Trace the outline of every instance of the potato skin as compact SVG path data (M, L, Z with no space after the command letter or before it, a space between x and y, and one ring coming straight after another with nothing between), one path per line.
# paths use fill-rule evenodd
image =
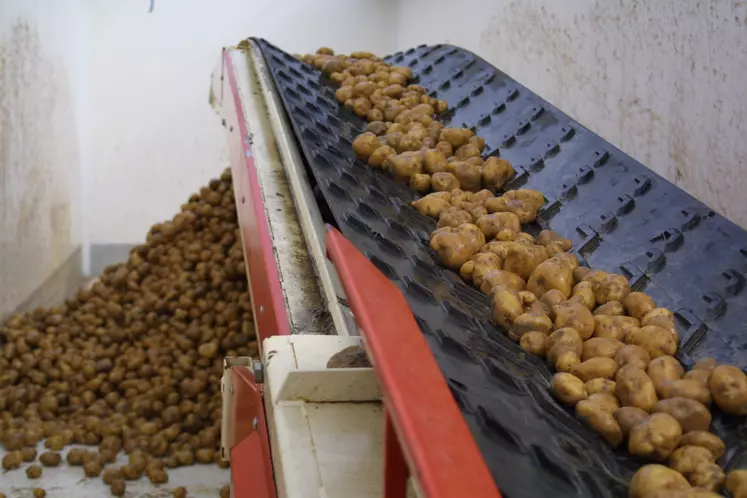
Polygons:
M602 394L608 394L614 396L615 392L616 383L612 380L601 378L597 378L586 382L585 384L586 388L588 394L591 395L599 393Z
M533 271L527 283L527 290L538 296L542 296L548 291L552 289L556 289L560 291L567 300L571 293L571 285L573 281L572 273L572 269L562 265L556 259L552 258L539 264Z
M649 354L652 359L665 355L674 355L677 350L677 344L673 335L668 330L655 326L644 326L638 330L628 334L625 339L626 344L633 344L643 347Z
M515 320L524 313L518 293L511 289L499 285L492 288L490 292L490 299L494 322L508 331Z
M531 354L541 357L545 357L547 346L547 335L541 332L535 331L531 331L522 335L519 341L522 348Z
M669 398L657 402L653 408L653 413L665 413L670 415L677 420L685 433L692 431L708 431L710 426L712 417L710 411L702 404L694 400L686 398Z
M736 415L747 415L747 375L741 370L733 366L722 365L715 368L711 374L709 385L712 397L717 406L725 412Z
M493 287L500 285L520 293L525 289L525 283L519 276L503 270L496 269L490 271L484 275L480 287L481 292L487 295L489 295Z
M594 310L594 315L599 315L620 316L624 315L625 311L622 303L618 301L610 301L598 307Z
M684 379L680 379L671 382L664 386L662 390L662 398L667 398L682 397L696 400L708 407L711 403L711 394L708 388L707 388L697 381Z
M575 354L579 359L579 363L583 345L579 333L575 329L568 327L555 330L548 338L547 353L547 357L551 364L556 364L561 354L568 352Z
M704 488L711 491L717 491L723 486L726 477L725 474L719 465L714 462L701 462L696 465L694 469L690 474L688 479L692 485L700 488Z
M684 369L678 360L672 356L664 355L653 359L648 365L647 372L656 387L657 395L662 396L663 389L668 384L674 381L681 379L684 373Z
M627 336L632 332L638 330L639 323L636 319L631 317L595 314L593 318L595 322L594 336L599 337L609 338L622 341L626 341Z
M688 445L693 446L699 446L705 448L711 452L714 460L718 459L725 453L725 444L719 437L712 433L704 431L691 431L684 434L681 439L680 444L682 446Z
M553 307L553 311L555 318L555 328L571 327L577 330L583 340L589 339L594 332L595 326L595 322L590 310L581 303L570 301L566 301Z
M621 369L624 365L630 365L645 370L650 362L650 358L647 352L641 347L633 345L627 345L616 352L615 359Z
M634 474L629 487L629 498L650 498L653 494L659 490L686 490L690 488L688 481L679 473L663 465L655 464L649 464L642 467Z
M617 353L625 344L615 339L592 337L585 341L583 347L582 360L585 361L597 357L601 357L614 359Z
M639 422L648 418L649 414L642 409L630 406L624 406L617 409L613 414L625 437L627 438L633 426Z
M607 379L611 379L614 377L617 370L617 364L614 359L598 357L587 360L575 366L571 369L571 373L575 375L585 382L600 378Z
M668 461L669 467L686 476L690 473L694 471L696 466L700 463L705 462L713 462L714 458L711 452L707 449L699 446L682 445L670 455Z
M616 394L620 402L624 406L633 406L641 409L650 413L657 401L657 397L653 383L646 373L646 372L633 365L625 365L617 371L615 378L616 386Z
M623 304L629 315L639 320L640 320L649 312L656 308L656 304L651 297L641 292L632 292L623 299Z
M603 437L608 444L614 448L618 447L622 443L623 437L622 432L611 412L593 401L587 400L582 400L576 406L576 413L585 423Z
M662 461L668 458L678 445L682 434L682 428L676 419L667 413L655 413L644 420L634 425L629 434L628 450L633 455L642 457L657 461Z
M587 395L583 381L577 377L569 373L559 372L554 375L551 381L551 389L554 396L564 404L574 406L579 402L586 399Z
M548 317L541 313L524 313L515 319L509 331L509 337L513 340L518 341L527 333L533 331L539 332L546 336L552 331L552 323Z

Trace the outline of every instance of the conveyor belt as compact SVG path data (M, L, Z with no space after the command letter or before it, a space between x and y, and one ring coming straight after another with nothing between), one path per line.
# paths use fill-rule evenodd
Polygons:
M624 449L613 451L548 394L551 373L542 360L526 354L491 323L487 297L461 281L456 274L439 266L426 242L436 223L412 209L413 191L355 159L350 143L365 127L364 121L336 103L333 85L318 72L265 41L255 40L263 51L306 160L319 203L346 236L401 288L446 378L503 495L509 497L599 497L626 496L627 482L639 464ZM646 290L660 305L674 309L682 339L679 354L685 366L707 355L743 368L747 367L747 301L744 287L747 268L747 233L577 123L502 72L468 51L447 45L423 46L387 58L395 64L411 66L420 84L453 107L446 116L447 125L471 127L486 140L488 154L504 156L518 171L508 188L526 187L542 191L548 200L534 229L549 228L572 240L577 255L591 267L626 274L635 290ZM727 442L729 450L722 461L730 467L747 467L747 426L743 418L729 417L715 410L713 430Z

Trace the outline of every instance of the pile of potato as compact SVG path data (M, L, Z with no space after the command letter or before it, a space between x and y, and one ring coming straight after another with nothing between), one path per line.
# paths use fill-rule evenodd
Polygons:
M221 400L220 381L225 356L256 356L257 347L230 172L226 171L191 197L172 221L153 225L144 244L132 249L128 262L107 268L91 289L83 289L62 305L11 317L0 329L0 441L8 452L1 461L5 472L24 467L28 479L43 479L43 467L57 467L64 460L90 478L102 477L114 496L124 496L127 482L146 476L154 484L168 483L167 469L199 463L228 466L220 457ZM120 450L129 454L128 465L112 465ZM43 439L46 450L37 457L36 445ZM71 448L62 456L66 446L88 444L89 448ZM174 496L186 496L184 488L175 488ZM229 489L226 485L219 495L228 497ZM42 488L33 496L45 496Z
M741 369L705 359L687 373L675 357L679 340L672 311L657 306L653 299L642 292L633 292L624 276L582 267L570 251L572 242L547 229L535 237L523 231L521 226L534 222L545 201L543 194L529 189L511 190L495 195L516 173L509 162L496 157L482 158L485 141L470 130L444 127L436 118L448 108L446 102L428 96L424 87L407 84L412 75L409 68L390 65L368 52L355 52L349 56L335 55L330 48L322 48L315 54L297 57L325 73L332 81L341 85L336 94L338 101L369 121L368 130L353 141L355 156L424 195L412 204L420 213L438 220L437 229L431 234L430 245L443 265L460 273L461 277L489 296L495 322L529 353L546 358L556 370L550 388L559 401L574 407L578 416L615 448L625 441L631 454L668 465L652 464L640 468L629 485L631 498L682 498L714 496L725 484L733 498L747 498L747 471L732 471L727 479L716 460L726 452L723 441L710 431L712 402L728 414L747 415L747 377Z

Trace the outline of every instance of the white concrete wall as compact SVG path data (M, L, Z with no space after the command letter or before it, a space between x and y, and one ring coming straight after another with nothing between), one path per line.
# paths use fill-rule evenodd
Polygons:
M361 48L385 53L393 50L395 3L389 0L155 0L153 12L148 12L149 2L91 0L90 101L88 106L91 154L84 171L85 205L88 214L87 239L93 243L134 243L143 239L147 230L155 221L172 216L189 195L222 170L227 163L224 132L217 117L208 105L209 77L219 58L221 46L234 44L249 36L260 36L289 51L312 51L323 44L347 51Z
M741 226L747 227L747 202L743 199L747 186L747 3L729 0L464 0L457 2L442 0L399 0L397 48L408 48L423 43L448 42L474 51L600 135Z
M78 132L79 77L83 74L82 70L85 39L81 36L84 17L81 1L54 2L29 0L0 0L0 318L20 304L74 253L81 241L80 146Z

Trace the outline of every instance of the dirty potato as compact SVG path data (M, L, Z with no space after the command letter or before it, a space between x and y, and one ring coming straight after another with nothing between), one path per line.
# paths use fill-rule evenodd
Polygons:
M522 279L527 280L538 265L549 258L545 247L536 245L520 243L516 243L508 247L507 253L504 262L504 268L505 270L519 275ZM486 216L505 215L516 216L511 213L495 213Z
M639 408L631 406L624 406L615 410L613 414L621 429L625 438L627 438L632 428L638 423L648 418L649 414L645 411Z
M590 310L594 309L596 303L594 290L591 282L584 282L582 281L575 285L572 290L572 299L576 300L585 306Z
M725 453L725 444L719 437L712 433L705 431L691 431L684 434L683 435L680 442L681 447L688 446L698 446L707 449L712 455L712 460L717 460Z
M635 318L624 316L594 314L595 328L595 336L599 337L615 339L623 342L631 331L638 330L639 322Z
M432 175L431 180L431 187L436 192L448 192L460 188L460 184L459 181L455 175L449 172L439 172Z
M633 406L641 409L647 412L651 412L657 401L656 391L653 383L644 370L629 364L624 364L617 372L615 376L616 388L616 394L622 406Z
M582 360L585 361L592 358L601 357L614 359L618 351L625 346L621 341L614 339L598 337L592 337L585 341L583 347Z
M595 326L595 320L590 310L582 304L574 301L566 301L557 305L552 309L555 317L554 323L556 328L571 327L577 330L583 340L589 339L594 332Z
M574 406L579 402L587 398L584 382L577 377L569 373L559 372L554 375L551 382L551 389L554 396L564 404Z
M679 397L692 399L701 403L707 407L711 405L711 395L710 391L707 387L695 380L679 379L668 383L662 387L661 398L672 398Z
M480 291L485 294L488 295L493 288L500 285L519 293L525 289L525 282L518 275L502 270L492 270L485 274L485 275L480 286Z
M553 258L551 258L539 264L532 272L527 283L527 290L538 296L542 296L547 292L553 289L560 291L566 300L569 298L571 293L571 287L573 280L572 273L573 269L565 265Z
M611 380L603 378L596 378L586 382L585 383L586 390L589 395L598 394L606 394L610 395L615 396L615 389L616 383Z
M646 350L652 359L665 355L673 356L677 350L677 344L674 337L671 332L656 326L645 326L631 333L628 333L623 341L627 344L637 345Z
M625 308L630 316L640 320L648 313L656 308L656 304L651 297L641 292L631 292L624 298L623 303Z
M654 383L656 389L657 395L662 396L664 387L674 381L681 379L684 373L684 369L678 360L672 356L664 355L651 360L647 368L647 373Z
M614 378L617 368L617 364L614 359L598 357L596 358L592 358L574 366L570 372L585 382L595 379L610 379Z
M633 455L656 461L666 460L678 445L682 434L682 429L677 420L667 413L654 413L644 420L634 425L631 430L629 436L628 450Z
M629 498L652 498L657 491L664 490L686 490L690 488L688 481L679 473L663 465L655 464L649 464L640 468L634 475L630 483L629 490Z
M493 190L498 190L502 188L508 180L509 180L514 176L515 172L511 164L504 159L496 157L488 157L483 164L482 173L482 183L485 188Z
M522 335L519 341L521 347L529 353L539 357L544 357L546 353L547 343L548 339L546 334L536 331L531 331Z
M490 292L490 300L493 317L495 323L508 331L515 320L524 313L518 293L511 289L499 285L492 288Z
M435 219L439 219L440 215L451 207L451 206L448 200L441 197L435 196L436 192L425 196L412 202L412 206L421 214Z
M587 400L583 400L576 404L576 413L589 427L602 436L611 447L616 448L622 443L623 437L622 431L611 412L593 401Z
M551 320L546 315L539 313L524 313L516 318L513 322L508 334L511 339L518 342L523 336L525 334L532 331L536 331L542 333L543 335L547 335L552 331L553 325Z
M583 342L578 331L569 327L556 330L548 337L547 352L546 354L549 362L554 365L561 371L569 371L575 365L580 363L580 356L582 352ZM561 359L563 360L563 364L558 367Z
M599 284L595 294L596 302L601 305L611 301L618 301L623 302L626 297L631 291L628 281L624 276L613 274L608 274Z
M736 415L747 415L747 375L737 367L725 365L722 365L715 368L712 373L709 381L709 385L713 400L719 408L725 412Z
M621 368L626 365L630 365L645 371L650 362L650 358L647 352L641 347L633 345L626 345L616 353L615 358L619 368Z
M699 446L689 445L680 445L669 457L668 461L669 467L686 476L695 470L696 465L704 462L709 463L714 462L713 454L707 449Z
M665 413L675 418L679 423L685 433L692 431L708 431L712 418L710 411L702 404L694 400L687 398L669 398L657 402L651 410L655 413Z

